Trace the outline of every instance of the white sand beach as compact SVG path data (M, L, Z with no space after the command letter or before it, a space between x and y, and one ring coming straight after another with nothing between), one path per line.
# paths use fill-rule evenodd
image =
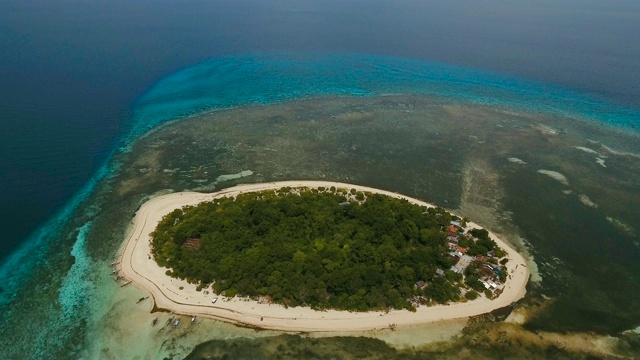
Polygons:
M322 181L285 181L281 182L241 185L210 194L183 192L160 196L146 202L137 212L130 232L126 238L121 260L121 275L130 280L153 298L156 307L178 314L208 317L239 324L274 330L314 332L340 332L382 329L464 318L487 313L495 309L507 306L525 296L529 272L524 257L491 232L491 236L501 248L507 252L509 260L507 266L509 276L502 293L498 298L490 300L483 296L473 301L428 307L420 305L415 313L405 310L354 312L330 310L317 311L307 307L286 307L275 304L263 303L245 298L236 297L229 299L220 296L216 303L211 302L217 295L196 290L196 285L165 275L167 269L158 266L151 256L150 235L162 217L175 209L225 196L234 196L240 193L291 187L336 187L382 194L407 200L413 203L430 207L434 205L391 192L357 185ZM468 222L467 228L482 228L473 222Z

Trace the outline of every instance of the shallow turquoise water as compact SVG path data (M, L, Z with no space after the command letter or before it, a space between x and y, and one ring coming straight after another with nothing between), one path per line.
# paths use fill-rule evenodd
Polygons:
M577 92L548 85L488 72L403 58L357 54L313 53L279 53L275 54L228 56L209 60L181 70L160 80L138 99L135 106L133 123L130 136L135 137L163 122L207 110L255 103L266 104L312 96L335 95L368 96L394 93L431 95L455 100L579 118L584 118L633 131L640 131L640 111L596 100Z

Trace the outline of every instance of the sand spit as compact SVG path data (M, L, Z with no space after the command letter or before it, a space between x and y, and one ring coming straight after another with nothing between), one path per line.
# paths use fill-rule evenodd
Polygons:
M254 172L250 170L245 170L235 174L230 174L222 175L218 176L215 180L207 185L201 186L193 190L200 191L211 191L216 189L217 184L228 181L242 178L247 177L253 175ZM205 179L204 182L208 182Z
M591 200L587 195L583 194L582 194L578 196L580 200L584 205L595 208L598 208L598 205Z
M632 235L635 233L635 229L629 225L615 218L610 217L606 217L607 221L608 221L613 225L620 230L629 234Z
M360 331L430 323L445 320L460 319L482 314L507 306L523 297L526 292L525 287L529 278L529 270L522 255L492 233L491 237L508 255L509 260L506 264L509 276L503 292L497 299L491 300L483 296L473 301L428 307L419 307L415 313L405 310L354 312L332 310L317 311L307 307L286 308L280 305L267 303L236 297L228 299L221 296L214 304L212 300L218 296L202 291L196 291L196 285L165 275L167 269L158 266L151 256L150 234L165 214L187 205L193 205L219 197L234 196L241 193L278 189L284 187L336 187L382 194L406 200L419 205L430 207L434 205L388 191L342 183L319 181L285 181L270 183L241 185L210 194L189 192L175 193L154 198L143 204L136 214L132 228L126 238L121 261L122 275L131 280L134 284L150 294L158 308L165 309L178 314L204 316L230 322L262 328L288 331L331 332ZM467 228L482 228L473 222L469 222Z
M590 148L579 146L575 146L573 147L577 149L593 155L596 155L596 163L597 163L601 166L606 168L605 159L608 157L601 154L597 151Z
M554 136L559 134L559 131L546 125L542 124L538 124L537 127L541 132L548 135L552 135Z
M508 157L508 161L512 163L524 165L528 164L526 162L518 158L514 157L510 157L509 159Z
M603 148L609 152L610 154L622 156L630 156L638 158L640 158L640 154L633 153L631 152L619 151L612 148L603 144L601 144L602 148Z
M560 182L565 185L569 185L568 179L562 174L558 172L554 171L541 169L537 171L537 172L548 176Z
M578 146L574 146L574 148L581 150L590 154L598 155L600 154L596 151L592 149L586 147Z

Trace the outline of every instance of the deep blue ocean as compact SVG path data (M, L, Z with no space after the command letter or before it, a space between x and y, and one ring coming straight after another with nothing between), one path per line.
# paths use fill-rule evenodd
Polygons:
M25 261L15 253L27 254L59 222L64 222L70 211L109 170L105 161L146 131L163 122L205 110L254 103L266 104L309 96L345 94L363 96L397 92L413 92L448 97L476 103L579 116L630 131L640 131L640 3L636 1L512 1L338 1L178 1L156 0L130 1L85 1L3 0L0 4L0 227L0 258L6 271L8 260Z
M533 80L580 92L602 101L640 108L640 4L633 1L567 1L543 2L455 1L240 1L210 2L188 1L88 1L5 0L0 3L0 203L0 218L3 234L0 244L0 260L14 251L36 229L61 208L90 179L132 124L132 112L138 97L156 81L179 69L219 56L276 51L300 51L365 53L408 58L469 68L469 77L477 69Z

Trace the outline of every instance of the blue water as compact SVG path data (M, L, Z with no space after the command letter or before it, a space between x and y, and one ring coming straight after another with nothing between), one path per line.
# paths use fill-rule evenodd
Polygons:
M133 115L132 130L129 136L133 139L163 122L208 110L248 104L268 104L305 97L335 95L369 96L400 93L430 95L477 104L489 105L547 114L581 118L636 132L640 130L640 110L602 101L577 92L536 82L479 70L395 57L357 54L327 53L288 53L230 56L212 59L181 70L160 80L137 100Z
M98 0L80 5L74 0L9 0L0 2L0 224L3 231L0 250L1 262L68 202L98 170L121 137L129 131L133 103L152 83L179 69L222 55L278 51L320 51L332 53L358 52L412 58L494 71L586 92L599 99L640 109L640 46L640 3L633 0L596 1L562 0L551 2L480 2L473 0L392 1L388 0L303 2L292 0L187 1L182 3L166 0Z
M314 2L252 0L228 2L191 2L188 6L168 0L78 2L70 0L8 0L0 3L0 224L4 232L0 244L1 307L6 317L11 316L11 301L34 269L49 268L48 251L64 235L59 232L76 210L115 169L108 160L125 145L161 123L203 111L247 104L267 104L313 96L336 95L368 96L391 93L413 93L440 96L451 100L571 116L633 132L639 131L640 87L640 6L638 2L625 0L610 2L563 0L543 4L464 1L340 1ZM51 345L50 335L67 332L76 317L86 316L88 309L81 294L91 288L84 275L92 261L85 256L83 235L91 225L81 227L75 247L66 250L76 260L71 270L52 269L53 274L65 270L57 304L61 320L39 334L40 349Z
M640 20L640 2L629 0L600 1L564 0L549 2L480 2L473 0L388 1L372 0L305 2L290 0L252 0L182 3L169 0L114 1L95 1L79 4L73 0L4 0L0 5L0 226L3 230L0 251L1 262L67 203L98 170L121 137L131 128L133 102L153 82L179 69L222 55L277 51L307 51L371 53L445 63L475 69L483 69L577 90L604 101L640 108Z

